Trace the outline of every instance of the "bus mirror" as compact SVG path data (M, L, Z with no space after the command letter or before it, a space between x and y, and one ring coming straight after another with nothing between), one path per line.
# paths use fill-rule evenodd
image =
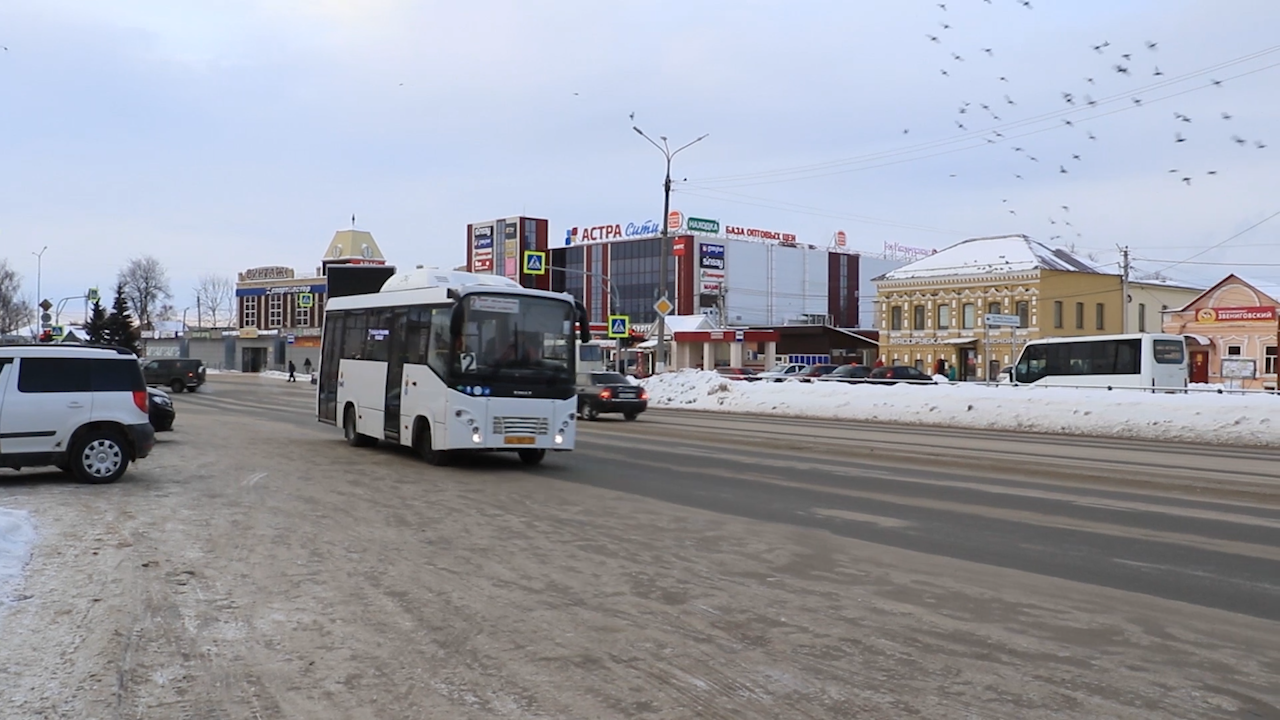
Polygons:
M580 341L584 343L588 343L592 341L587 312L582 302L575 300L574 303L578 314L580 334Z

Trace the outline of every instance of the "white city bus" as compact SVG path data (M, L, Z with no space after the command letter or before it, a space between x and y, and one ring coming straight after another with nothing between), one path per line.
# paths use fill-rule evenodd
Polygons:
M464 450L515 451L526 465L542 462L547 450L566 451L574 448L576 422L575 364L577 338L590 339L584 308L570 295L525 288L504 277L422 268L389 278L379 292L330 299L326 306L318 385L318 420L341 426L350 445L367 446L384 439L414 448L429 464L446 464L455 452Z
M1171 391L1188 386L1188 374L1186 343L1184 336L1168 334L1129 334L1121 335L1050 338L1029 341L1023 348L1013 372L1016 384L1151 389L1155 391Z

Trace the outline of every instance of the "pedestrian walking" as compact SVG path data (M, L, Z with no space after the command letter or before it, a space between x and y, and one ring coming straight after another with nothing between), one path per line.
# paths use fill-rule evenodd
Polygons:
M296 365L291 359L288 363L288 382L296 382Z

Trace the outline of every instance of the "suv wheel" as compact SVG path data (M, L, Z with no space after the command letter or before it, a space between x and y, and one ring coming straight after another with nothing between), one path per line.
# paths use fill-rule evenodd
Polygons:
M171 381L169 386L172 392L176 394L180 394L185 389L186 385L181 379L175 379Z
M75 443L68 461L71 471L82 482L94 484L112 483L118 480L125 472L129 464L129 459L126 444L119 434L111 430L100 429L87 432Z
M581 414L586 419L590 421L596 421L599 417L599 413L594 404L589 401L587 401Z

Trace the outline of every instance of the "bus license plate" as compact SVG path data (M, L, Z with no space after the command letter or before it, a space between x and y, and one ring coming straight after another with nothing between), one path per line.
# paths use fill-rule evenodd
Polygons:
M529 436L506 436L503 442L508 445L530 445L535 444L536 438Z

